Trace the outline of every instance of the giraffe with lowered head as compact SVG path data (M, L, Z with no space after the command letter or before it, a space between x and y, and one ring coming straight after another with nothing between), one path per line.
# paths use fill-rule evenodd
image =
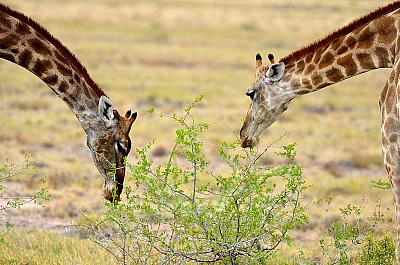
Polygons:
M257 53L256 58L256 79L246 93L251 99L251 104L240 132L241 145L245 148L257 145L262 132L278 119L279 115L286 111L291 101L298 96L310 93L368 71L380 68L393 68L382 91L379 103L382 116L381 132L382 136L382 151L385 165L394 195L397 224L397 241L396 250L397 264L400 264L400 107L399 103L400 97L400 1L396 1L366 15L322 39L296 51L281 59L276 64L273 57L270 53L268 57L271 63L266 65L262 63L262 57Z
M67 105L76 116L87 135L87 144L90 150L95 164L104 181L103 193L105 198L110 201L119 200L123 187L125 172L124 160L130 151L131 145L129 134L131 127L137 116L136 112L127 111L123 117L115 110L111 101L91 78L84 67L69 50L65 47L47 31L34 21L22 14L11 9L4 5L0 4L0 58L10 61L28 70L45 82Z

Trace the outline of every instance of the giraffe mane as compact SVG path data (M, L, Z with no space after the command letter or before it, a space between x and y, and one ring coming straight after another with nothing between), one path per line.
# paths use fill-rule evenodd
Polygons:
M346 35L359 27L368 23L381 16L391 12L399 8L400 8L400 1L396 1L385 6L379 8L360 18L355 20L349 24L343 27L336 31L331 33L325 37L310 44L280 59L280 62L287 64L294 62L315 51L316 49L324 47L328 45L333 41L341 37Z
M100 97L105 94L103 90L99 88L99 87L92 79L89 75L86 69L80 62L73 53L66 48L59 40L54 37L45 29L36 22L30 18L19 12L13 10L7 6L0 3L0 12L3 12L11 16L34 29L37 33L54 46L57 50L70 64L77 73L81 75L88 85L93 91L97 95Z

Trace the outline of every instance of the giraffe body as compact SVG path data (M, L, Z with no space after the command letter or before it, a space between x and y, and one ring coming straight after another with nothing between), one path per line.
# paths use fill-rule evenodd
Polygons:
M252 147L258 144L261 133L275 121L288 107L291 101L298 96L310 93L352 77L378 68L393 68L383 89L379 100L382 117L382 152L389 179L392 184L396 209L397 241L396 250L397 264L400 264L400 104L400 84L399 80L400 70L400 1L396 1L369 14L351 23L347 26L310 45L292 53L281 59L279 63L272 61L273 57L269 56L271 64L263 65L261 55L256 55L256 79L247 92L252 101L240 133L242 147Z
M129 111L123 117L114 109L112 103L98 86L90 77L83 65L77 60L75 56L47 31L35 22L26 16L0 4L0 58L10 61L28 70L45 82L66 104L76 116L87 135L87 143L92 155L95 165L105 180L104 187L104 197L109 200L118 199L121 192L125 174L124 161L130 150L130 143L129 132L137 114Z

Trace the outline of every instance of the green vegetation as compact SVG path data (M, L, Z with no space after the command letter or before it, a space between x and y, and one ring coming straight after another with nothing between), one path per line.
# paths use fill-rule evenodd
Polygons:
M393 264L395 261L395 241L392 235L387 235L379 238L375 238L371 235L367 237L367 241L364 246L362 250L362 254L360 257L360 264L366 265L373 264Z
M285 159L280 167L264 166L260 159L265 155L271 153L271 148L279 143L282 137L269 145L259 153L254 150L246 151L240 148L238 142L221 144L219 154L228 169L221 173L214 172L204 152L204 144L201 139L208 127L206 123L197 123L192 113L193 107L201 103L201 96L185 109L182 115L173 114L167 116L180 126L176 131L175 141L166 163L156 165L150 156L154 142L136 150L137 160L134 164L126 166L130 169L128 180L133 184L125 186L126 200L117 204L106 203L107 213L98 217L87 217L82 226L88 238L109 252L119 264L193 264L201 262L217 264L284 264L294 262L308 264L315 260L327 264L349 265L358 263L363 264L367 261L381 260L383 264L392 264L394 257L393 239L387 234L382 240L371 235L389 227L392 218L385 216L378 201L371 216L362 215L363 207L350 204L340 209L341 217L329 224L319 241L321 253L311 257L307 250L293 249L295 229L302 229L309 224L309 218L302 198L309 187L303 179L302 169L295 161L296 152L293 143L282 147L275 153ZM375 183L376 187L387 190L387 184L381 180ZM290 245L293 252L290 256L280 257ZM155 114L154 108L148 111Z
M93 264L108 264L112 265L116 264L111 256L105 251L86 240L82 240L76 237L62 236L44 231L40 231L25 232L23 233L11 232L5 236L5 244L0 244L0 264L9 265L19 265L23 264L36 265L49 264L53 265L70 264L82 265Z
M12 197L6 196L7 191L2 182L8 181L17 176L23 173L31 172L31 174L37 170L35 166L32 163L32 157L35 155L26 155L21 167L7 161L0 164L0 221L4 222L5 227L4 231L0 231L0 245L5 243L5 236L10 232L14 225L8 221L4 214L14 210L18 210L25 205L32 204L40 207L44 207L46 202L49 201L50 197L51 197L46 186L46 178L41 178L42 185L39 190L35 192L35 194L25 197Z
M177 112L196 95L204 94L204 101L193 114L199 122L209 124L209 130L202 136L203 149L211 168L221 174L226 174L229 169L219 156L220 142L235 142L250 101L244 94L254 78L254 57L257 52L272 53L278 58L334 30L361 15L389 1L348 1L286 0L267 2L262 0L246 1L211 1L207 0L173 1L113 1L109 0L65 1L56 0L26 1L4 0L3 2L35 19L74 52L121 112L132 109L140 113L131 131L133 149L156 139L149 157L157 165L166 165L177 125L164 118L149 114L147 110L152 107L163 113ZM320 261L320 238L342 215L339 209L350 204L362 208L362 220L373 216L377 198L381 198L381 210L387 218L394 217L393 197L390 190L378 189L380 179L386 182L386 174L381 160L380 117L378 98L389 72L385 70L377 70L346 81L313 94L296 99L281 119L266 132L260 145L261 149L291 130L279 144L297 143L297 162L302 165L303 177L310 187L304 191L303 199L309 215L309 224L294 228L292 245L271 256L270 264L307 264L306 259ZM0 61L0 68L0 161L23 161L25 153L38 153L32 162L38 169L37 173L21 174L4 182L9 197L23 197L31 195L41 188L41 176L47 176L47 182L52 198L43 209L24 207L11 216L22 220L37 216L41 223L32 223L26 228L17 221L0 252L0 257L14 258L23 265L27 258L38 264L46 264L44 254L56 260L52 245L67 240L71 243L70 248L60 247L59 264L98 264L96 260L113 260L105 258L106 253L88 242L75 237L65 238L64 229L54 228L58 235L24 232L42 226L51 227L55 219L68 224L82 223L81 214L98 217L106 211L101 194L102 179L98 174L85 144L85 135L74 115L44 84L30 73L8 62ZM25 251L16 247L20 243L29 239L32 244L42 241L43 252ZM284 164L284 159L267 153L259 162L266 167ZM373 231L375 241L382 235L394 233L394 227L389 223L386 227L376 226ZM200 186L216 182L206 174L200 178ZM137 161L133 150L127 162L133 166ZM83 260L62 259L71 252ZM93 246L93 253L85 260L85 248ZM133 180L127 179L127 185L134 186ZM360 256L357 248L351 255ZM320 200L331 203L314 203ZM303 251L303 256L293 249Z
M149 158L152 143L143 148L137 148L137 162L130 167L130 178L135 185L125 187L126 203L107 204L107 213L98 220L85 225L89 238L114 255L120 264L168 264L206 262L226 264L264 264L278 248L282 244L292 242L291 231L307 222L308 218L300 199L307 187L303 181L301 168L295 163L294 145L285 146L279 154L289 161L284 166L275 168L258 165L258 159L270 149L268 148L259 154L243 151L239 146L238 140L233 144L221 143L220 156L229 168L228 174L217 174L208 167L209 163L203 150L203 143L200 139L209 125L202 123L196 123L191 113L193 107L200 102L199 98L186 108L182 116L174 114L170 117L181 126L176 131L175 142L166 164L155 166L153 160ZM204 179L213 179L205 184ZM106 236L113 230L112 236Z

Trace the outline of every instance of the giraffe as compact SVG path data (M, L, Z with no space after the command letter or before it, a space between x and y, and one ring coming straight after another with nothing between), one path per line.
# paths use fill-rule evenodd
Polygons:
M381 93L379 103L382 116L381 129L383 158L394 196L396 217L396 232L397 236L396 253L397 264L400 264L400 108L399 104L400 90L399 76L400 72L400 1L395 1L364 16L325 37L282 58L276 63L273 54L268 55L269 63L263 64L261 54L256 55L256 79L245 94L251 98L251 103L242 127L240 131L241 144L243 148L252 147L258 144L262 132L278 119L281 114L286 111L292 100L298 96L310 93L368 71L381 68L393 68Z
M90 150L94 163L104 180L103 193L104 198L110 201L118 201L123 188L123 183L125 175L125 159L130 151L131 145L129 134L131 127L137 116L137 112L127 111L124 115L120 115L113 105L111 101L91 78L85 68L68 49L64 46L46 30L30 18L0 3L0 58L10 61L28 70L38 77L52 89L56 95L62 99L78 119L87 136L87 145Z

